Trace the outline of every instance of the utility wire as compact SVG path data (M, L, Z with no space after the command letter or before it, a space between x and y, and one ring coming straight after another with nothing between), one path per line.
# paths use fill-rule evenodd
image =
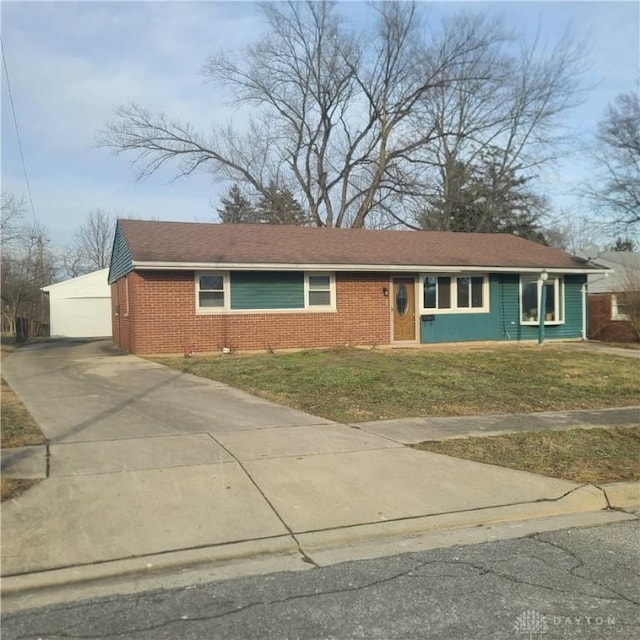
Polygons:
M4 43L2 38L0 35L0 47L2 54L3 67L6 80L9 98L16 134L17 141L21 159L24 176L31 210L34 221L37 225L38 219L35 211L30 184L28 177L24 155L16 115L14 102L11 88L4 47Z

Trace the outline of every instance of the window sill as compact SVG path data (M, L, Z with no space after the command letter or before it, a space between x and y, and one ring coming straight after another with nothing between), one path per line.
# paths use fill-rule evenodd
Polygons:
M537 321L521 321L520 324L522 326L527 326L538 327L540 323ZM545 321L543 326L556 326L565 324L565 321Z
M470 308L434 309L420 309L419 312L420 315L454 315L477 314L485 314L490 313L490 309L483 307L481 308Z
M236 309L204 310L196 309L196 316L229 315L259 315L270 314L275 315L300 314L337 313L337 309L333 307L315 308L311 307L309 308L283 309Z

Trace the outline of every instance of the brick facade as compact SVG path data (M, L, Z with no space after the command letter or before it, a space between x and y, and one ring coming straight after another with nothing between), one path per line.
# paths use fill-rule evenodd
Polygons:
M612 320L612 293L599 293L597 294L589 294L588 299L588 335L589 339L611 342L637 342L638 338L635 332L628 322L623 320Z
M131 273L112 284L113 341L121 348L136 354L181 353L189 346L196 353L215 352L227 347L235 351L342 346L373 346L390 344L390 320L389 299L383 295L383 288L389 288L389 273L336 273L336 312L231 312L222 314L196 315L194 273L190 271L141 271Z

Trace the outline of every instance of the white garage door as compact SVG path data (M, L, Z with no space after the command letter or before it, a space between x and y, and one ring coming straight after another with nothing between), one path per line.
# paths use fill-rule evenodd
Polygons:
M111 303L110 298L99 297L101 298L65 298L51 301L50 312L50 320L51 324L50 331L51 336L60 337L103 337L110 336L112 332L111 325Z

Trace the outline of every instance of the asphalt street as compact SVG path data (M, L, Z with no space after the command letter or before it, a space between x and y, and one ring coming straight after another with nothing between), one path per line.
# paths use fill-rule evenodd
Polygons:
M639 522L631 522L536 534L525 537L340 564L301 572L290 572L232 579L183 588L163 590L48 607L3 616L2 640L72 638L173 639L355 639L434 638L439 640L582 639L620 638L626 640L640 636L640 549L638 545Z

